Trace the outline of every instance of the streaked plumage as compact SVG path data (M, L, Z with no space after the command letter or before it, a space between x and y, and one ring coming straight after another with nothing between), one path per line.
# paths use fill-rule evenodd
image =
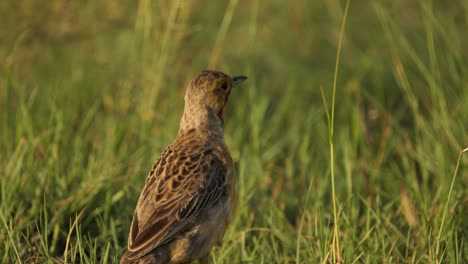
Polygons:
M224 111L232 86L247 78L242 76L232 78L220 72L210 71L203 71L190 83L185 96L185 107L178 134L174 142L165 149L151 170L139 198L131 226L128 242L128 250L121 259L121 263L190 263L198 259L202 263L208 263L211 247L221 239L228 224L232 221L235 187L233 163L228 148L224 142L223 127Z

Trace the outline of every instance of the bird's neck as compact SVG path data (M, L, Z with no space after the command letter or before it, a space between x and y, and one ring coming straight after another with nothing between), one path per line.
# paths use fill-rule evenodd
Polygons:
M208 137L212 137L220 139L224 139L223 124L223 119L218 115L211 110L205 107L194 107L186 104L184 111L180 124L179 135L187 134L185 133L190 132L199 132L203 135Z

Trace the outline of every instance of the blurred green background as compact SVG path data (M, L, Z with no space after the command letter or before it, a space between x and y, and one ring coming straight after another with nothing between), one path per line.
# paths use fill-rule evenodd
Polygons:
M338 42L346 1L258 1L176 1L71 1L3 0L0 4L0 260L4 263L51 263L58 258L70 263L115 263L124 251L133 210L147 174L158 154L175 138L183 108L183 97L187 83L202 69L216 69L231 74L246 74L250 79L231 95L225 123L226 140L236 162L239 185L238 214L222 245L214 249L212 263L460 263L467 263L468 203L467 153L457 162L462 150L468 146L468 1L395 0L391 1L351 0L343 38L336 93L334 146L335 154L335 184L338 215L333 216L329 138L322 88L330 106ZM339 250L333 243L333 226L338 226Z

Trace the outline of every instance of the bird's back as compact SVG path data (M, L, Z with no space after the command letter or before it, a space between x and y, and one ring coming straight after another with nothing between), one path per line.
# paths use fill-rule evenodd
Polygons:
M128 250L122 258L121 263L180 263L189 262L207 255L212 246L220 239L227 225L232 219L232 208L233 200L231 195L234 183L232 160L222 138L211 137L208 133L193 130L180 133L174 142L165 149L151 170L139 199L132 223L128 243Z

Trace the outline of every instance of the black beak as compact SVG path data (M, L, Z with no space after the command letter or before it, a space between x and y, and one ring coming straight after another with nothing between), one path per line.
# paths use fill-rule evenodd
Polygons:
M234 87L241 83L242 82L248 78L245 76L235 76L233 77L232 78L232 87Z

